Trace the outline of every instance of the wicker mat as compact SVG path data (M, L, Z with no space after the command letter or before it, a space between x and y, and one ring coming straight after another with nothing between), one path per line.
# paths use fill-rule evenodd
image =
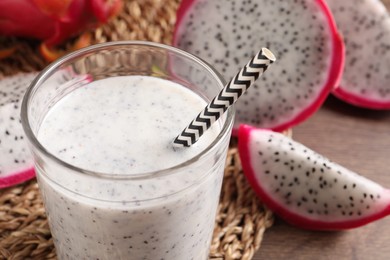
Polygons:
M228 155L225 176L211 248L210 259L251 259L255 251L259 249L265 229L272 225L273 219L271 212L265 209L250 188L242 173L241 165L235 145L231 144ZM36 181L33 180L15 187L0 190L0 259L56 259L56 254ZM94 43L118 40L146 40L170 44L173 26L175 22L175 13L178 6L179 0L171 0L167 1L159 0L126 1L123 12L108 24L91 32ZM13 38L0 38L0 48L17 45L18 49L12 56L6 59L0 60L0 77L23 71L34 71L43 69L47 64L38 53L38 42ZM62 47L66 49L70 42Z

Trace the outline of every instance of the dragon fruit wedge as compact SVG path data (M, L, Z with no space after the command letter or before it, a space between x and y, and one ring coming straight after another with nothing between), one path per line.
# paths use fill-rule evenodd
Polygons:
M337 230L354 228L384 217L390 215L390 191L375 183L343 167L332 162L304 146L279 133L268 130L253 128L243 124L239 129L238 140L238 147L244 173L257 194L268 207L287 222L306 229L325 230Z
M5 78L0 80L0 164L0 188L11 186L33 178L35 175L33 168L33 161L29 152L20 120L20 107L23 96L29 85L37 74L37 73L22 73L14 76Z
M346 55L345 70L339 87L334 90L334 95L347 102L357 106L374 109L390 109L390 45L390 16L385 7L380 0L361 0L357 1L349 0L342 1L338 0L327 0L336 20L338 26L345 40Z
M278 1L270 0L254 1L212 0L183 0L178 10L173 40L173 45L197 55L212 65L228 80L263 46L273 50L279 61L273 65L273 69L246 92L236 104L236 120L233 133L236 134L239 124L246 124L281 131L299 123L308 117L319 108L333 87L337 84L342 72L344 57L344 47L343 42L338 33L332 16L327 6L323 0L303 0L299 1L283 0Z

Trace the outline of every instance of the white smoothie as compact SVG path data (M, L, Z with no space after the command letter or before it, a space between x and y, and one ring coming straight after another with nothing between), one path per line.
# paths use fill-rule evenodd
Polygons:
M38 139L48 151L65 162L82 169L86 170L85 174L78 173L70 167L61 169L49 163L43 167L37 166L39 184L43 193L46 208L59 259L184 259L207 259L222 179L225 158L216 160L217 156L208 161L159 173L147 173L172 167L187 161L197 155L211 144L219 133L221 126L216 124L195 144L191 148L173 149L172 142L178 133L205 107L206 103L201 97L178 84L165 80L144 76L122 76L95 81L77 89L64 97L51 108L43 120L38 132ZM98 172L99 176L87 171ZM137 179L128 178L136 175ZM138 175L146 173L147 177Z

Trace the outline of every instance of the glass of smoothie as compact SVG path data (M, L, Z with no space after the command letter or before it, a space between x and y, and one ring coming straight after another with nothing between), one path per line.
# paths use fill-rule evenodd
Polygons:
M233 111L231 107L192 147L174 148L172 143L174 139L224 86L223 79L207 64L193 55L166 45L147 42L113 42L92 46L67 55L50 65L33 81L24 98L22 108L22 123L34 157L36 172L57 253L59 259L143 259L190 260L207 259L209 251L222 182L226 156L232 127Z

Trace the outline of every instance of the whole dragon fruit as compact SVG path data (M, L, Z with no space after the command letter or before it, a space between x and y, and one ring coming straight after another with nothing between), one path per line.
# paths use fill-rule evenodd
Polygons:
M98 25L106 22L120 11L122 6L122 0L2 0L0 3L0 35L9 36L17 36L35 38L43 41L44 48L48 49L62 42L70 37L74 36L90 28L96 27Z

